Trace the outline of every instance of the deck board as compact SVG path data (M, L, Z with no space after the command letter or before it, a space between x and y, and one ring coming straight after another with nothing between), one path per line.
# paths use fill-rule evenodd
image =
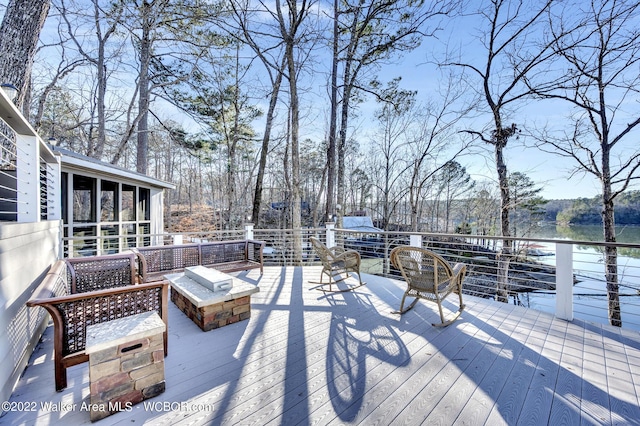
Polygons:
M500 344L500 339L504 333L498 330L505 330L504 326L494 328L494 332L491 336L491 340L487 341L486 346L481 352L482 356L474 367L475 374L467 373L466 377L471 381L469 386L474 386L473 392L462 405L464 405L456 419L456 424L485 424L493 411L496 404L500 404L502 408L501 417L517 419L517 412L514 413L514 404L504 404L499 400L498 396L509 399L516 399L517 391L522 389L518 386L510 386L511 392L501 392L508 380L515 384L522 383L518 381L527 370L520 365L522 353L525 348L516 338L524 339L528 336L530 328L522 327L522 325L527 323L528 316L519 316L519 321L510 327L512 331L505 344ZM500 424L500 418L495 418L488 424ZM518 364L513 363L514 358L520 360ZM495 349L501 345L500 353Z
M402 316L390 313L398 308L403 291L403 282L366 275L367 285L349 293L328 294L311 289L320 272L319 267L266 267L262 278L257 270L235 275L260 287L260 292L253 295L251 319L204 333L170 302L169 307L169 355L165 360L166 392L146 402L154 409L145 411L143 403L100 421L100 425L119 424L201 425L328 424L463 424L640 424L640 333L581 321L565 322L545 313L467 296L462 316L448 328L435 328L430 323L438 320L437 307L424 301ZM12 402L38 401L38 409L31 412L11 412L0 418L0 423L13 425L90 424L88 412L78 409L89 396L88 366L84 364L68 369L69 388L57 394L54 389L51 332L47 329L13 395ZM456 308L453 297L445 306L453 312ZM70 403L60 411L52 410L60 403ZM40 401L54 403L49 407L40 406Z

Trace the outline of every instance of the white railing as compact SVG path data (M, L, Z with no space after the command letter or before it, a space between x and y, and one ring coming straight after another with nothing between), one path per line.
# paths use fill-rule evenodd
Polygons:
M17 214L20 208L18 197L17 165L17 151L16 134L10 126L0 117L0 220L7 221L15 221L17 218Z
M568 320L575 318L608 324L608 297L602 250L608 244L601 242L577 241L529 238L512 238L514 250L509 265L508 293L510 302L553 313L560 318ZM388 262L390 250L399 245L421 246L437 252L451 262L466 263L468 272L464 282L465 292L476 296L496 298L498 264L497 255L502 243L502 237L420 233L399 233L381 232L364 234L343 229L335 229L336 240L346 248L358 250L369 273L397 276L397 272ZM640 244L627 244L617 243L610 245L618 247L618 285L623 327L640 330Z
M453 263L466 263L468 272L464 282L465 293L486 298L496 298L498 264L497 255L502 242L502 237L449 234L395 232L369 232L365 234L344 229L334 229L332 223L323 228L308 228L295 231L291 229L256 229L247 224L243 230L165 234L158 238L167 244L240 239L255 239L267 242L264 257L266 265L318 265L319 261L309 242L309 237L314 236L329 246L337 245L358 251L362 258L361 272L399 278L399 274L389 262L389 253L395 246L406 245L420 246L435 251ZM514 254L509 264L508 294L509 302L552 313L561 319L571 320L577 318L603 323L608 323L607 289L601 252L606 243L530 238L512 238ZM614 244L625 251L619 255L619 290L623 327L640 330L640 244ZM141 245L147 245L156 235L141 234L121 236ZM294 242L298 238L302 253L296 258ZM102 238L114 238L110 237L86 237L98 241Z
M44 220L56 220L60 219L59 203L60 195L59 191L60 163L49 148L6 96L4 92L0 90L0 222L38 222Z

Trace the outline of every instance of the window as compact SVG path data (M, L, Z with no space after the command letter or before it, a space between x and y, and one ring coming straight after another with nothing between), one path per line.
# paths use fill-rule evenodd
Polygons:
M119 229L118 225L110 225L106 226L101 226L101 246L102 254L114 254L119 252L119 241L118 237Z
M136 224L127 224L122 226L122 235L126 237L123 238L123 250L125 249L132 248L136 247Z
M101 204L101 221L106 222L114 222L118 220L117 214L118 210L117 206L118 196L118 183L110 181L102 180L101 183L101 196L100 200Z
M95 205L96 179L78 175L73 175L73 222L96 222Z
M122 198L121 221L136 221L136 187L122 184Z
M63 246L64 256L68 257L113 254L138 246L149 246L153 242L151 235L152 226L151 219L152 191L151 187L142 187L130 182L124 183L114 176L104 180L96 174L89 176L83 175L81 170L79 173L61 172L61 186L63 229Z
M83 227L73 227L73 256L76 257L96 255L96 226L85 226Z
M139 188L139 221L146 221L150 220L150 190L146 188Z
M139 226L139 236L140 234L139 242L141 246L150 246L151 244L151 240L149 235L150 233L150 223L141 223Z

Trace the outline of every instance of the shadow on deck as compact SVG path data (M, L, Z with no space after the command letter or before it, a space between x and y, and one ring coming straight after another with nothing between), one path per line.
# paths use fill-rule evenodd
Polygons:
M261 287L259 293L253 294L251 319L204 333L170 302L169 323L169 355L165 360L166 392L103 420L99 424L307 424L424 424L640 424L640 333L581 321L567 322L538 311L465 296L466 309L454 325L441 329L430 326L438 317L436 305L422 302L401 317L390 312L398 308L403 291L402 282L374 276L366 276L367 285L353 292L324 294L307 281L318 279L320 267L266 267L263 277L256 271L236 275ZM51 326L34 354L10 401L18 409L0 418L3 424L89 424L89 413L82 408L88 404L89 384L87 363L68 369L68 388L58 394L54 391ZM447 300L446 306L455 311L455 305Z

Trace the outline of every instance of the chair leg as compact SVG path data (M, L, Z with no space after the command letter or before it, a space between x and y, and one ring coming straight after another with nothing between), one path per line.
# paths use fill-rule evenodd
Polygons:
M407 308L403 310L404 304L407 294L407 292L405 292L402 299L400 309L397 311L392 311L392 313L401 315L412 309L416 304L418 302L418 298L416 297L413 301Z
M316 287L314 289L325 292L347 292L352 291L357 288L365 285L366 283L362 281L361 277L359 273L357 273L358 277L359 285L348 285L348 288L343 289L339 289L333 290L331 285L346 281L350 276L349 271L343 270L338 270L336 271L328 271L330 272L323 271L320 282L309 281L310 283L315 284L320 284ZM325 272L328 276L330 281L326 284L324 284L322 279ZM327 285L328 283L329 289L325 289L322 287ZM340 279L333 279L337 276L340 276Z
M433 323L431 324L435 327L444 327L449 325L453 323L461 314L465 307L465 306L462 302L462 296L463 295L459 294L460 303L460 307L453 315L449 320L445 321L442 308L441 303L438 303L439 311L440 311L441 323Z
M63 390L67 387L67 375L66 368L60 360L54 359L55 385L56 391L59 392Z

